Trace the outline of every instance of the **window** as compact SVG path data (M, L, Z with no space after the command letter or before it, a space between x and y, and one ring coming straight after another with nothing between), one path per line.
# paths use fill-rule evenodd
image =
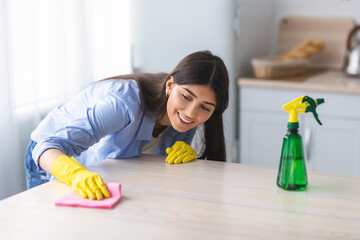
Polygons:
M16 113L21 114L25 112L46 111L56 105L72 97L91 82L107 77L131 72L130 61L129 4L129 0L89 0L85 1L57 0L12 0L8 2L8 18L10 73L12 87L13 103Z

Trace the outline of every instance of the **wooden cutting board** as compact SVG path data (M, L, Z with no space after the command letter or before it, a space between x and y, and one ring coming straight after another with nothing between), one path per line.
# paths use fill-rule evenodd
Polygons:
M311 58L311 66L316 67L330 69L340 69L343 67L346 53L346 42L348 34L355 24L352 18L319 17L297 16L286 16L281 19L279 23L277 47L277 54L282 55L300 43L307 39L318 39L324 41L326 46L323 52Z

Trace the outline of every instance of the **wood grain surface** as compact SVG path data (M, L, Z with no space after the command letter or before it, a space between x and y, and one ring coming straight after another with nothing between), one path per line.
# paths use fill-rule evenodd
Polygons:
M307 191L299 192L290 192L279 189L276 185L277 169L239 164L199 160L185 164L169 165L164 162L164 157L148 155L140 158L117 160L106 160L90 168L101 175L106 182L118 182L122 184L122 200L112 209L91 209L54 206L54 201L70 191L70 187L56 180L0 201L0 239L188 239L304 239L360 239L360 177L356 177L314 173L308 173L310 184Z

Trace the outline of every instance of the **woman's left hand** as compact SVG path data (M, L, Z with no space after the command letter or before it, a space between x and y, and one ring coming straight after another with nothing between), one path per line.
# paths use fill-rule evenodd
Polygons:
M174 164L185 163L196 159L197 155L195 151L193 150L191 146L182 141L177 141L173 146L166 149L166 152L168 155L166 159L166 162L170 164Z

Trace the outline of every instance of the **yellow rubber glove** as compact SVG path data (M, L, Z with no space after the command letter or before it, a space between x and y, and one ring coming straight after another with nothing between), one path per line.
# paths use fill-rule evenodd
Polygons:
M82 198L88 198L92 200L102 200L104 196L106 198L111 197L104 182L100 176L96 173L89 171L72 157L66 155L62 155L55 159L51 166L51 174L64 183L71 186L73 190L77 192Z
M166 152L168 155L166 159L166 162L170 164L174 164L185 163L193 160L197 158L197 154L196 153L192 148L191 146L182 141L177 141L173 146L166 149Z

